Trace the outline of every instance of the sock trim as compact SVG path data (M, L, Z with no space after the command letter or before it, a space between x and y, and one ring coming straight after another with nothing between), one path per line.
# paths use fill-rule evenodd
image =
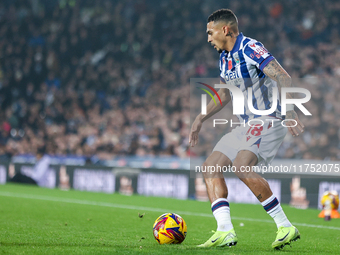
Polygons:
M212 206L212 212L213 212L218 209L224 206L225 206L229 207L229 203L226 201L220 201L218 202Z
M264 206L268 204L277 197L273 194L271 196L264 201L262 202L260 202L262 206Z
M279 203L276 197L271 201L271 202L264 206L263 206L266 211L268 212L278 205Z

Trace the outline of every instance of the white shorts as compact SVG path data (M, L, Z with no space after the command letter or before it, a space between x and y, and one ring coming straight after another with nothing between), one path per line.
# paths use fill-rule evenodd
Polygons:
M265 121L262 117L261 119L264 123L263 127L259 126L250 127L247 123L245 126L239 126L234 129L229 133L223 136L216 145L212 151L218 151L222 153L228 157L233 163L239 151L244 150L248 150L254 153L258 157L258 161L257 165L267 165L271 163L275 156L287 132L287 127L282 126L280 122ZM264 119L271 119L273 118L267 117ZM250 124L255 125L255 121Z

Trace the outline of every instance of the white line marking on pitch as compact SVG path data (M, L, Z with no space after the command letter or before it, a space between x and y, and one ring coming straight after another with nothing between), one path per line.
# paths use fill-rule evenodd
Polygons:
M155 208L139 206L126 205L120 204L116 204L104 202L100 202L85 200L73 199L53 197L48 196L32 195L18 193L4 192L0 192L0 196L22 198L49 201L69 203L75 204L92 205L108 207L115 208L128 209L144 211L159 212L163 212L161 213L172 211L168 209ZM340 227L325 226L301 223L292 222L293 225L306 227L319 228L338 230L340 230ZM207 217L213 217L213 215L205 213L198 213L186 211L177 211L176 209L176 213L185 215ZM249 221L253 221L273 224L272 220L257 219L237 217L232 217L232 219L237 220Z

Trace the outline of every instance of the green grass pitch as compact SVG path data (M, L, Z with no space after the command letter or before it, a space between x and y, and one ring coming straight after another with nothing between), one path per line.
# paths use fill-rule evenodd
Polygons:
M276 225L260 205L230 204L232 220L239 239L238 244L234 247L228 247L208 249L197 248L196 245L205 242L216 228L216 223L212 215L209 203L189 200L179 200L166 198L135 196L125 196L117 194L109 194L73 191L52 190L28 186L8 185L0 185L0 254L226 254L340 254L340 219L327 222L317 217L319 211L314 209L302 210L283 206L288 217L300 231L301 239L290 246L286 246L282 251L275 251L270 247L276 235ZM184 218L188 227L188 232L185 241L179 245L159 245L154 238L152 232L152 226L156 218L164 212L176 212ZM138 214L146 213L143 218L138 218Z

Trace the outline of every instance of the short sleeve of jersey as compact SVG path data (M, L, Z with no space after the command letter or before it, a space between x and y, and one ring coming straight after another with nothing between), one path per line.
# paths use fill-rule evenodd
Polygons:
M254 42L250 42L245 46L244 50L244 54L247 62L249 62L256 66L262 71L267 64L274 59L274 58L263 45L262 43L252 41Z

